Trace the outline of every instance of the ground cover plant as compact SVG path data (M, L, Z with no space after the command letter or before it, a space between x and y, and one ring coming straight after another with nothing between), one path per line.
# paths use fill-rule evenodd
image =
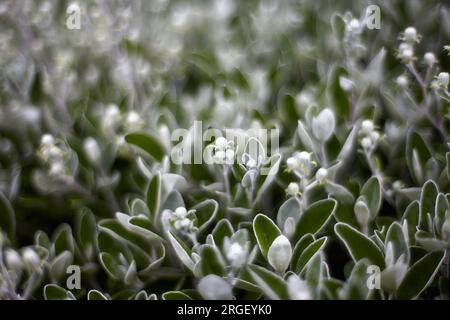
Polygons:
M445 1L305 1L227 0L199 1L155 0L145 1L1 1L0 8L0 299L137 299L141 300L170 299L450 299L450 79L450 5Z

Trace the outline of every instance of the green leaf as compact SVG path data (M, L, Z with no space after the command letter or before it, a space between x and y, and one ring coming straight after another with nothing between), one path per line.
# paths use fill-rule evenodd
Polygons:
M408 244L403 233L402 226L397 222L392 223L387 232L385 242L385 249L388 243L392 243L393 247L395 262L402 255L406 256L406 261L409 262L409 255Z
M362 259L366 258L372 262L373 264L378 265L381 269L384 268L384 258L382 253L378 246L370 239L360 232L354 228L346 224L342 223L337 223L334 228L336 233L342 242L343 242L354 261L357 262Z
M221 219L216 225L212 232L215 244L220 248L223 248L224 239L227 237L230 238L233 234L233 229L231 223L226 219Z
M263 214L258 214L253 221L253 227L255 236L260 249L264 257L266 257L271 244L281 233L280 229L276 225L270 218Z
M54 251L55 255L58 255L64 251L70 251L72 254L74 251L74 239L73 239L71 227L67 224L63 224L55 231L54 240Z
M413 265L410 268L407 272L397 291L396 297L399 299L415 299L430 285L444 260L445 256L445 252L433 252L428 254L422 258Z
M91 290L88 292L87 299L88 300L109 300L106 296L99 291L97 290Z
M55 258L52 262L50 268L50 272L51 276L55 279L59 279L65 275L68 267L72 264L73 258L73 257L72 253L68 251L63 252L57 256Z
M162 294L162 299L165 300L192 300L192 298L188 296L188 295L180 291L169 291Z
M131 133L125 136L125 141L142 149L145 151L156 160L161 162L165 156L166 152L164 145L158 140L158 138L148 133Z
M406 209L402 219L403 223L405 220L407 223L409 245L414 245L415 243L415 234L417 230L418 229L416 229L419 224L420 216L420 204L418 201L414 201L410 203Z
M147 204L150 214L150 215L153 219L153 220L156 225L156 218L157 220L160 205L161 197L161 176L160 172L159 172L155 174L150 182L147 192L146 199Z
M307 247L316 240L312 234L306 234L297 242L293 250L293 252L291 262L291 267L292 271L297 269L298 260L299 260L301 255L305 249Z
M425 178L424 173L424 169L427 163L431 156L431 153L426 144L422 138L421 135L413 131L411 131L408 136L406 146L406 161L411 175L417 183L421 185L423 183Z
M430 215L434 218L436 199L439 193L438 188L435 182L429 179L423 186L421 195L420 200L420 212L419 229L426 231L430 231L430 226L429 225L427 216Z
M296 223L299 220L301 212L300 205L297 199L293 198L289 198L288 200L283 203L280 207L278 211L277 218L277 224L281 230L282 229L284 228L285 221L290 217L292 217Z
M294 270L297 274L303 272L309 261L310 262L314 257L314 256L318 254L325 248L327 240L327 237L323 237L311 243L303 252L302 252Z
M205 230L208 226L214 219L217 213L218 209L218 204L216 200L212 199L208 199L208 200L203 201L192 208L192 209L196 210L195 215L197 219L197 227L199 228L198 232Z
M346 119L349 114L350 110L350 103L349 98L346 92L341 88L340 81L340 76L345 76L348 74L344 68L336 68L333 72L328 84L328 94L333 104L335 110L335 114L342 120Z
M274 273L262 267L255 265L249 265L248 270L251 276L262 292L270 299L277 300L288 299L289 295L288 296L287 284L281 277Z
M379 210L380 210L382 198L382 194L380 185L379 181L377 177L373 176L365 183L361 191L361 196L362 194L365 198L373 220L377 215Z
M316 202L309 207L307 209L301 216L297 224L295 232L293 237L294 241L300 238L307 233L316 234L324 227L331 218L337 206L336 200L332 199L324 199Z
M75 300L75 298L72 293L57 285L53 284L49 284L44 287L44 296L45 300Z
M109 275L112 279L119 280L124 275L120 271L113 257L113 256L106 252L101 252L100 255L100 262L104 269Z
M95 217L92 212L88 209L84 209L78 217L75 230L77 242L81 248L88 257L91 257L93 253L97 250L97 227Z
M15 234L16 224L16 220L14 211L12 206L9 201L4 194L0 191L0 229L4 231L11 241L12 239L13 241Z
M202 275L205 276L209 274L214 274L222 276L226 276L226 271L225 269L226 265L221 254L217 248L213 246L209 245L203 245L200 255L201 257L201 265Z
M194 270L195 264L191 257L190 253L190 249L186 246L186 244L170 231L169 230L168 235L169 239L175 251L175 252L182 263L192 271Z

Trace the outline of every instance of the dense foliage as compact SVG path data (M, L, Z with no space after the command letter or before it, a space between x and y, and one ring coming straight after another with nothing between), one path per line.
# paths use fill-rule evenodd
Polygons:
M3 0L0 7L0 299L426 299L450 299L450 99L449 86L450 5L445 1L254 1L219 0L207 1L107 1ZM192 135L197 120L201 129L230 130L245 142L243 148L225 136L205 139ZM208 152L210 163L175 162L195 145ZM368 28L366 10L369 5L379 6L380 28ZM80 8L81 29L67 28L66 19ZM275 140L265 144L259 132L276 132ZM181 139L172 135L179 128L190 133ZM248 146L257 145L257 153Z

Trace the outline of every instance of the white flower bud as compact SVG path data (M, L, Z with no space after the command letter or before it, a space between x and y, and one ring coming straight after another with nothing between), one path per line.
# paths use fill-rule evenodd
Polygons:
M288 239L283 235L279 235L272 243L268 250L267 257L269 263L277 272L281 273L285 272L289 265L292 257L292 248L290 243Z
M409 82L408 78L404 75L399 75L401 76L397 77L396 82L397 85L402 88L406 88L408 86Z
M286 190L287 194L291 196L295 196L299 194L300 190L300 188L298 184L293 182L291 184L290 182Z
M25 248L22 253L22 256L23 260L27 266L33 269L37 267L39 265L40 261L40 259L38 255L33 249L29 248Z
M312 119L312 130L314 135L319 141L324 142L328 140L332 135L335 128L335 118L333 112L328 108L321 111L317 116Z
M317 170L316 175L316 179L321 183L323 183L327 177L328 173L328 170L324 168L321 168Z
M353 32L355 32L359 31L361 25L360 24L359 20L355 18L354 18L350 21L349 25L349 29Z
M346 77L342 76L339 77L339 82L340 86L344 91L348 92L352 90L355 86L355 84L353 81Z
M372 143L375 144L378 140L380 136L380 135L377 131L373 131L370 135L371 140L372 138Z
M187 215L187 209L184 207L179 207L175 209L174 213L177 218L182 219L186 217Z
M374 125L372 120L364 120L361 125L361 132L366 135L370 135L374 129Z
M447 88L449 84L449 73L445 72L440 72L442 73L439 73L437 78L439 86L444 87L442 88Z
M136 112L135 111L131 111L127 114L126 119L126 125L130 128L135 128L140 126L141 124L141 119L140 115Z
M425 64L429 66L429 67L433 66L436 62L436 58L433 52L427 52L424 56L424 60Z
M408 42L415 42L417 39L417 30L413 27L409 27L405 29L404 34L404 40Z
M54 144L54 137L50 134L44 134L41 138L41 144L47 146Z
M414 55L413 50L409 49L406 49L401 52L401 56L402 60L406 63L408 63L413 59Z
M297 168L299 165L299 163L295 157L289 157L286 161L287 166L289 170L293 170Z
M365 137L361 140L361 144L364 149L368 149L372 147L372 139L369 137Z
M101 153L100 148L97 142L94 138L90 137L89 137L84 140L83 145L83 149L87 158L94 164L98 164L101 156Z
M11 269L19 270L22 266L22 261L19 254L15 250L11 249L7 249L5 252L5 259L6 265Z

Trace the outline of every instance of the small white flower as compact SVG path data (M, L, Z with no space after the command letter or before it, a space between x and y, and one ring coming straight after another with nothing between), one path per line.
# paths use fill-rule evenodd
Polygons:
M364 120L361 125L361 132L366 135L370 135L374 129L374 125L372 120Z
M350 31L353 32L357 33L360 29L361 25L358 19L354 18L349 22L348 26Z
M414 42L416 42L418 39L417 30L413 27L409 27L405 29L404 34L404 40L411 43Z
M40 259L36 252L33 249L29 248L25 248L22 253L22 258L26 265L33 269L37 267L39 265L40 261Z
M430 52L427 52L424 56L424 60L425 64L429 66L430 67L434 65L437 61L435 56L434 53Z
M373 144L372 143L372 139L369 137L365 137L361 140L361 144L364 149L369 149L371 148Z
M217 149L223 151L228 147L229 143L226 138L222 137L218 137L215 141L215 143L214 143Z
M44 134L41 138L41 144L45 146L49 146L53 144L54 144L54 137L50 134Z
M405 49L407 50L403 50L400 54L401 59L406 63L408 63L413 60L414 55L413 50L409 49Z
M342 76L339 77L339 82L340 86L343 90L347 92L351 91L355 87L355 83L353 81L346 77Z
M286 236L280 234L272 243L268 250L267 257L269 264L273 267L275 271L281 273L285 272L289 265L292 257L292 248L290 243Z
M320 112L317 116L312 119L312 131L314 135L319 141L324 142L328 140L334 132L335 126L335 118L334 114L330 109L326 108Z
M294 182L290 182L286 190L286 193L290 196L295 196L299 195L300 191L300 188L298 184Z
M178 219L182 219L186 217L188 213L187 214L187 209L184 207L180 207L176 208L174 212L173 212L175 217Z
M299 163L295 157L290 157L286 160L286 164L289 170L293 170L297 168L298 168L299 164Z
M373 131L372 133L371 131L370 137L372 141L373 144L375 144L378 140L380 136L380 135L377 131Z
M324 168L321 168L317 170L316 175L316 179L321 183L323 183L327 177L328 173L328 170Z
M129 111L126 117L126 126L130 128L134 128L139 127L141 126L142 122L141 116L135 111Z
M401 75L397 77L396 82L397 85L402 88L406 88L408 86L409 82L408 78L404 75Z
M370 220L370 212L365 201L362 200L358 200L355 204L354 209L356 219L361 227L364 228L367 226Z

